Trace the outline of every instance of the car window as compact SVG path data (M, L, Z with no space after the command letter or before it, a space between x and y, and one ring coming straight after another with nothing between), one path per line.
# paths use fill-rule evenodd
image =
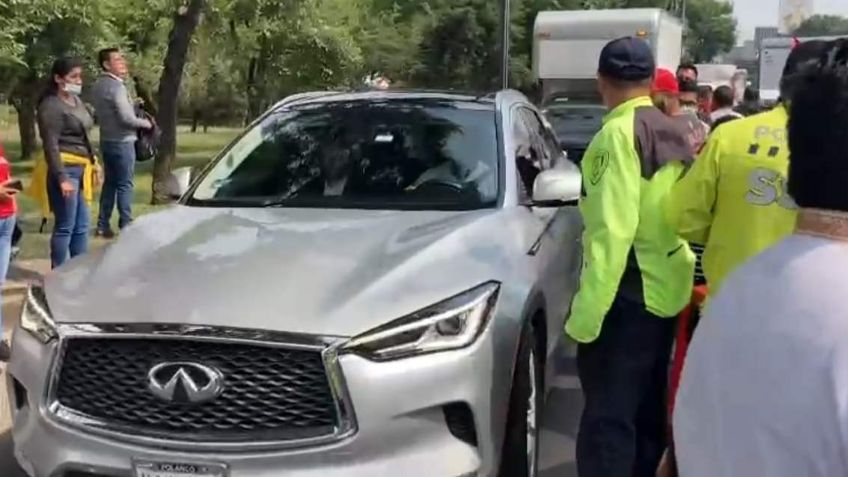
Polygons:
M536 156L537 166L541 171L552 167L553 163L556 158L551 152L547 146L545 140L545 127L534 111L528 108L522 108L521 112L523 120L530 132L532 143Z
M563 155L563 151L551 130L542 117L535 110L526 109L525 114L530 128L535 130L537 139L547 159L540 164L543 170L554 167Z
M534 133L528 125L524 115L525 107L513 109L512 118L513 133L515 138L516 150L515 155L516 167L519 178L519 199L523 202L530 199L532 196L535 179L541 169L540 162L541 152Z
M258 203L297 207L469 209L493 206L498 198L498 152L495 116L492 106L449 102L419 102L395 100L378 102L370 101L320 103L275 111L245 134L202 178L188 203Z

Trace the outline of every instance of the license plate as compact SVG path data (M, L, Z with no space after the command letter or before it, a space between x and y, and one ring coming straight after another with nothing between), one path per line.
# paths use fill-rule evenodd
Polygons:
M153 462L135 461L133 464L135 477L228 477L228 470L227 466L219 464L206 464L186 463L164 462Z

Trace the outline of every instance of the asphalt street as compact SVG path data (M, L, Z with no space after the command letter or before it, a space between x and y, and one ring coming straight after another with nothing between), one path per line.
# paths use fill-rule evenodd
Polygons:
M558 374L552 383L552 388L543 417L543 428L541 438L540 477L577 477L574 459L576 432L582 406L582 397L573 362L564 358L557 363ZM13 448L7 416L5 409L0 414L0 477L27 477L16 465L13 455ZM6 327L11 325L12 318L18 315L19 305L13 300L6 300L2 310ZM0 406L6 406L4 379L0 379Z

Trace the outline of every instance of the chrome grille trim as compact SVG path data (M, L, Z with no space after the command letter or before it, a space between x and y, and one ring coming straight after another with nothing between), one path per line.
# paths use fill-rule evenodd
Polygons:
M289 449L320 446L345 439L356 433L357 425L355 415L339 360L338 349L347 341L344 337L310 335L235 328L174 324L57 324L58 344L54 348L48 386L41 411L58 423L97 435L135 444L169 448L178 450L207 451L241 451ZM56 397L61 370L63 353L68 340L85 338L142 339L167 339L242 344L290 349L320 351L337 416L337 424L332 434L313 438L282 440L256 441L247 434L244 442L187 441L169 438L165 433L141 435L130 426L122 426L76 412L62 405Z

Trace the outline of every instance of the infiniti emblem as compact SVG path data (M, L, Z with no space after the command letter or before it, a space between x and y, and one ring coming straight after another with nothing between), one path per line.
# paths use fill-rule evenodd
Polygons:
M217 368L193 362L165 362L152 367L148 373L148 387L153 394L164 401L183 403L199 403L211 400L220 395L223 390L224 380L223 374Z

